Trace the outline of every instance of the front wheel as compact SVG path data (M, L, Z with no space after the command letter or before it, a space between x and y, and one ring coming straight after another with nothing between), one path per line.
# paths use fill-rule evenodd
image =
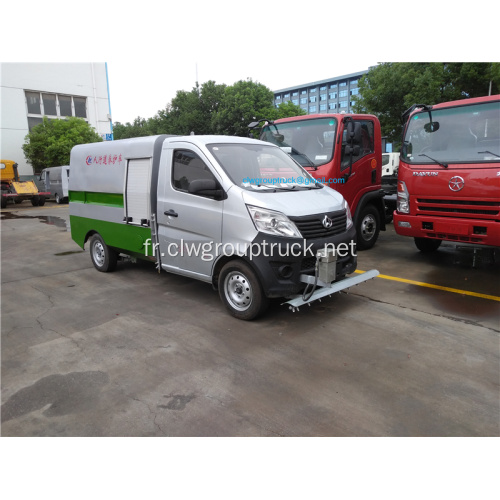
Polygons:
M437 239L423 238L419 238L415 237L414 239L416 247L422 252L427 253L436 251L442 243L442 240Z
M111 272L115 270L118 258L117 252L108 247L100 235L96 233L90 239L90 254L93 265L99 272Z
M361 250L369 249L373 247L378 237L380 230L380 214L374 205L368 205L363 209L359 215L356 229L357 233L357 248Z
M269 301L263 292L259 281L254 272L246 263L237 260L228 262L222 269L219 278L219 294L222 301L232 316L247 321L254 319L264 312L268 308Z

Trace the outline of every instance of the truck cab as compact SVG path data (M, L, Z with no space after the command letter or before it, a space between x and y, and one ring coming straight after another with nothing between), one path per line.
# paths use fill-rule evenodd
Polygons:
M359 249L370 249L375 243L381 230L385 230L385 212L381 182L382 172L382 147L380 123L375 116L362 114L322 114L286 118L273 121L265 120L260 132L260 139L277 145L286 152L305 169L320 183L341 193L348 202L353 215L357 234L357 245ZM255 129L260 122L253 122L249 127Z
M486 97L467 99L430 106L414 105L403 115L404 125L403 139L398 177L398 199L394 219L395 230L400 235L413 237L417 248L422 252L436 251L442 241L447 241L500 247L500 94Z

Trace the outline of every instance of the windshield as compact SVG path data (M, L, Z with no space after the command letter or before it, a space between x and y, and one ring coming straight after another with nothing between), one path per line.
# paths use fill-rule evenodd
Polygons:
M428 111L420 112L410 118L404 139L401 153L404 160L413 164L458 163L498 162L500 157L500 102L461 106L444 109L431 110L433 124L431 125Z
M263 127L260 139L277 145L290 155L299 163L304 167L317 167L331 161L334 153L334 148L337 125L337 121L334 117L325 118L311 119L281 123L273 124Z
M280 149L266 144L240 144L211 144L207 147L223 168L234 184L249 190L295 190L317 188L323 187L284 152Z

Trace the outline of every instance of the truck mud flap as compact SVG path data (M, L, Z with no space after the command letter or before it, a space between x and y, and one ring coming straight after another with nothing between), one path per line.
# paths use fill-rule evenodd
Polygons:
M293 313L301 306L305 304L310 304L316 300L320 300L322 297L329 296L334 293L347 289L374 278L379 275L379 270L371 270L364 273L329 284L318 282L318 287L307 300L304 301L303 294L295 295L281 305L288 304ZM314 281L314 277L303 275L301 277L301 281L308 283L312 283Z

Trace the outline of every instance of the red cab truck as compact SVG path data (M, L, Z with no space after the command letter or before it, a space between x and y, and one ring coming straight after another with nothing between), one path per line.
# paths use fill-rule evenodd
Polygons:
M500 247L500 95L495 95L438 104L433 106L414 105L403 114L403 138L398 175L398 193L397 208L393 215L395 229L398 234L413 237L417 248L424 252L436 251L443 240Z
M357 249L370 249L375 243L381 230L385 230L384 192L381 185L382 167L382 145L380 123L376 116L364 114L316 114L279 119L274 121L266 120L250 123L249 128L254 129L264 121L259 138L277 145L287 152L319 182L340 192L349 204L357 232Z

